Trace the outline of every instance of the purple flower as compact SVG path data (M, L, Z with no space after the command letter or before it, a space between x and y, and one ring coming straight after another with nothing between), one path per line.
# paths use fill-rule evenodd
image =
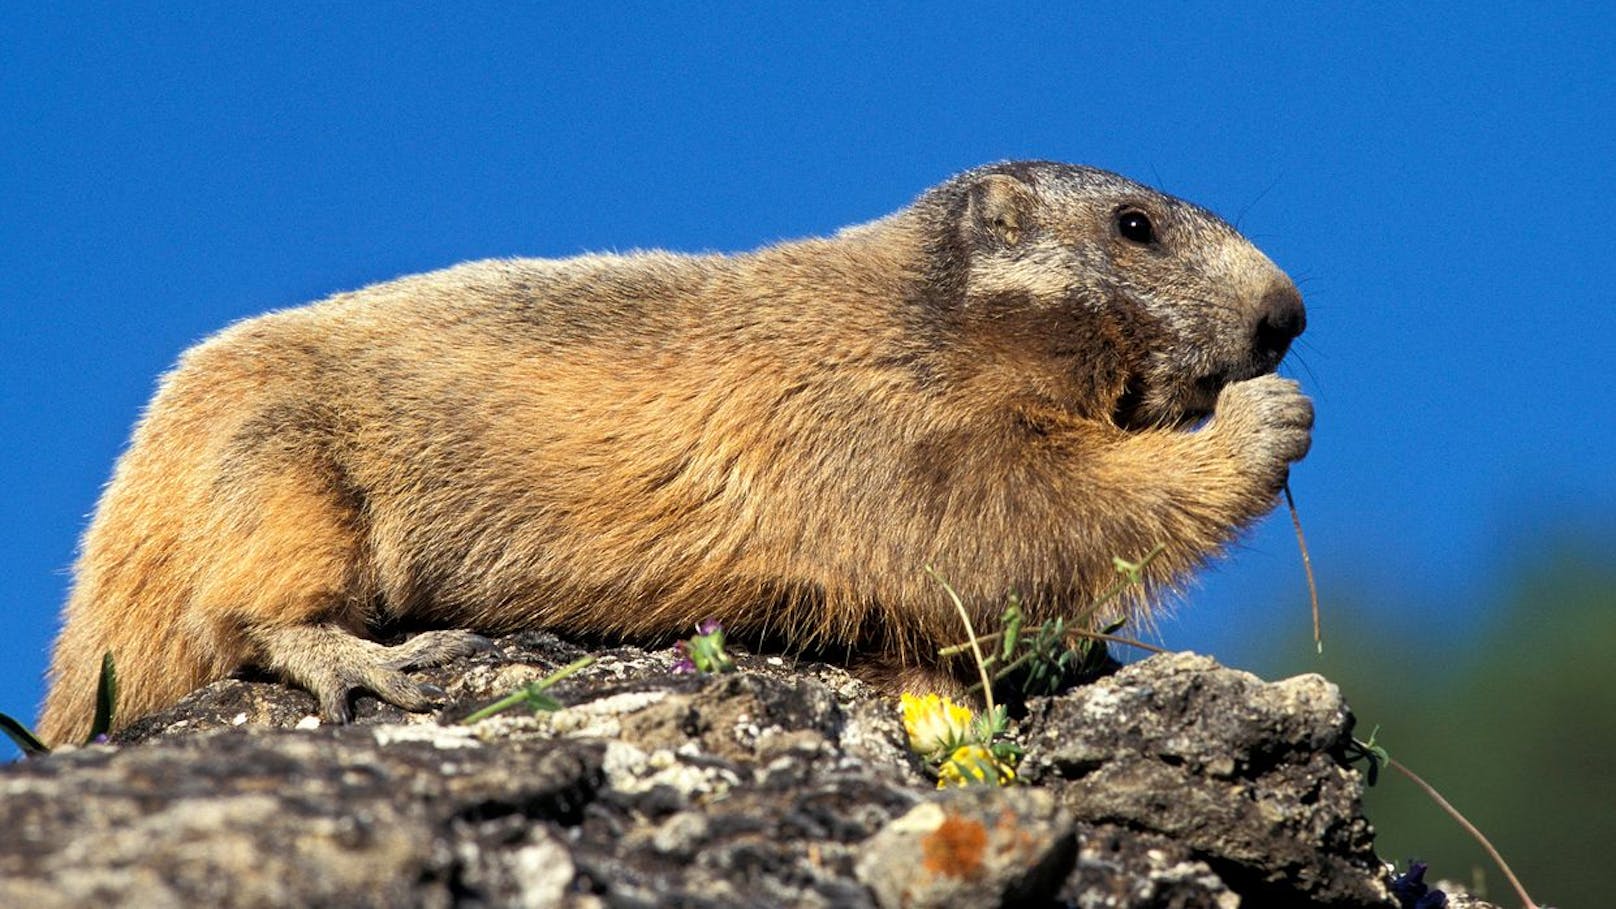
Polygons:
M1428 867L1427 863L1416 861L1410 861L1407 871L1400 875L1394 875L1389 888L1399 901L1401 909L1444 909L1447 904L1446 894L1442 890L1431 888L1422 881Z
M687 641L680 640L674 645L673 649L678 656L670 671L675 674L691 674L696 672L697 668L690 656Z
M735 671L735 661L724 652L724 634L722 625L716 619L706 619L696 626L697 635L676 644L675 649L680 659L671 670L676 673L717 673Z

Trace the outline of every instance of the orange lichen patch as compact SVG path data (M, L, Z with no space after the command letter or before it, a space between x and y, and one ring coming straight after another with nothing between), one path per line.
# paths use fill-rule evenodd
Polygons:
M935 873L962 879L974 879L982 874L984 858L988 837L986 828L978 821L950 814L946 816L937 829L924 837L921 842L924 869Z

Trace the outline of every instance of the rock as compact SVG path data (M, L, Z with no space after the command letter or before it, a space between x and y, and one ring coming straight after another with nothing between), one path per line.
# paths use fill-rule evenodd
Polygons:
M1206 863L1196 858L1188 847L1164 837L1109 824L1099 825L1079 824L1077 828L1080 847L1073 872L1068 876L1057 899L1058 905L1091 909L1110 909L1114 907L1158 907L1162 909L1234 909L1242 904L1239 894L1233 893Z
M303 731L258 728L216 730L151 746L92 746L13 766L0 779L0 815L14 835L0 851L0 904L20 906L139 905L143 906L452 905L451 893L493 879L509 885L502 894L519 905L535 894L561 893L570 882L528 872L536 849L565 858L566 850L534 819L576 824L601 785L603 746L597 743L516 737L493 749L453 728L403 727L433 734L397 734L394 726Z
M1075 850L1074 829L1049 792L1029 789L996 790L977 788L951 792L921 804L890 823L867 842L867 850L855 867L858 878L868 886L883 909L939 907L1048 904L1072 866Z
M1343 760L1353 721L1336 687L1317 675L1306 675L1271 684L1193 654L1171 654L1140 663L1060 698L1043 700L1022 726L1028 757L1023 773L1030 784L1050 786L1076 818L1159 833L1185 845L1247 899L1306 900L1320 906L1372 905L1390 900L1372 847L1372 831L1359 806L1362 782Z
M459 718L585 652L549 634L502 638L499 650L419 674L449 692L450 704L439 716L411 715L361 696L352 727L320 726L307 694L263 679L221 681L122 731L112 744L70 749L0 770L0 905L711 907L1011 906L1136 907L1392 906L1358 799L1362 782L1343 757L1352 719L1333 686L1313 675L1271 684L1192 655L1157 656L1057 697L1032 701L1017 728L1025 788L939 791L920 760L908 752L896 705L828 664L740 655L741 673L715 677L670 675L671 655L625 647L597 651L597 662L550 690L567 707L551 715L504 714L468 727Z

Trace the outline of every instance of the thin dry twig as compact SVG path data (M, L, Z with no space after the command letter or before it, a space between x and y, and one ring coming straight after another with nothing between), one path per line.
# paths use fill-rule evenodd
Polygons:
M974 643L988 644L999 640L1004 637L1004 632L992 632L963 643L947 646L938 650L938 656L951 656L958 655L972 649Z
M1313 631L1317 652L1322 655L1321 613L1315 576L1304 534L1292 493L1287 481L1284 487L1284 493L1299 546L1310 597L1313 625Z
M1388 765L1402 774L1420 788L1479 843L1502 871L1527 909L1539 909L1503 857L1482 832L1451 804L1432 786L1411 770L1388 755L1385 759Z
M1132 647L1159 654L1168 653L1167 649L1135 639L1108 633L1073 629L1069 632L1073 635L1087 639L1103 641Z

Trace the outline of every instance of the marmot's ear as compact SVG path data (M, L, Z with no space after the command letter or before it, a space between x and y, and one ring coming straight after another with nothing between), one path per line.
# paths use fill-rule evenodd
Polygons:
M999 246L1015 246L1033 225L1037 201L1031 187L1021 180L1008 174L988 174L969 188L965 229L979 242Z

